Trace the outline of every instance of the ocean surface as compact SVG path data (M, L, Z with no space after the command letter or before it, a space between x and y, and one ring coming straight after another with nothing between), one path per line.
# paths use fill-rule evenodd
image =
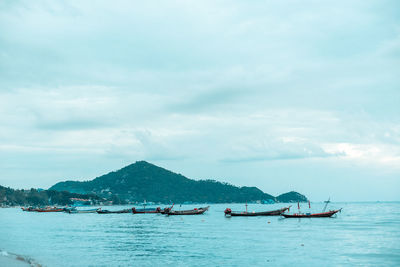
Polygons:
M194 266L291 266L295 265L302 266L400 266L400 202L382 202L380 203L331 203L327 209L344 208L335 218L285 219L278 217L239 217L225 218L223 212L227 207L240 211L245 209L244 204L210 204L210 210L203 215L191 216L167 216L156 214L81 214L25 212L16 208L0 208L0 250L19 254L33 259L44 266ZM289 204L262 205L258 204L248 204L248 211L261 211L278 209ZM321 211L325 203L312 203L311 212ZM173 207L177 210L203 206L206 205L184 205ZM302 212L309 212L308 204L302 204ZM292 204L291 212L297 212L297 204ZM117 210L127 206L102 208Z

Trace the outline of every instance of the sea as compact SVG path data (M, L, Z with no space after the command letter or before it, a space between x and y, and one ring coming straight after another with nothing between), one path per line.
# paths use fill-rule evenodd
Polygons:
M190 216L167 216L159 214L81 214L24 212L18 208L0 208L0 249L3 254L14 253L31 259L43 266L220 266L400 266L400 202L384 202L344 203L330 203L327 209L343 209L335 218L321 218L285 219L279 216L269 217L224 217L224 210L229 207L234 211L242 211L246 209L245 204L215 204L175 205L173 209L180 210L209 206L209 211L202 215ZM291 205L290 213L298 212L297 204L279 204L266 205L260 204L248 204L248 211L268 211ZM302 212L321 212L325 203L311 203L311 210L306 203L300 206ZM115 210L129 208L133 206L111 206L102 209Z

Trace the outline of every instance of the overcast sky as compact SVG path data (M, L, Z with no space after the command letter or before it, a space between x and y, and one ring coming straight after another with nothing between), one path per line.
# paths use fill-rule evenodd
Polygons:
M0 184L17 188L48 187L61 180L89 180L139 160L145 160L194 179L214 179L239 185L256 186L268 193L275 195L293 190L303 193L315 202L329 198L339 201L400 200L400 1L370 0L348 1L70 1L10 1L0 1Z

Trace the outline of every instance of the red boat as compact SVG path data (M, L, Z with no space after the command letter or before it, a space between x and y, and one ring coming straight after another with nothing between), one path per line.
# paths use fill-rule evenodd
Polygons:
M44 208L39 208L34 211L41 212L63 212L64 210L64 208L52 207L48 207Z
M285 217L286 218L310 218L327 217L331 217L338 212L339 212L343 209L339 209L337 210L333 210L326 212L318 213L310 214L312 213L298 214L286 214L282 213L281 215Z

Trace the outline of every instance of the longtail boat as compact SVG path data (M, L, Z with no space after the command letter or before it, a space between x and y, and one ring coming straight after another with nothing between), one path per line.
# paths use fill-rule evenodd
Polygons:
M132 213L132 210L131 209L127 209L115 211L105 210L103 210L99 209L95 211L99 214L115 214L128 213Z
M227 208L224 212L226 217L227 216L278 216L290 209L290 205L289 207L287 207L275 210L270 211L256 212L249 212L245 211L241 212L231 212L233 211L229 208Z
M338 212L339 212L343 209L339 209L337 210L333 210L326 212L319 213L315 213L311 214L312 213L308 213L302 214L304 213L292 214L286 214L282 213L281 215L285 217L286 218L311 218L316 217L314 218L323 217L331 217Z
M32 212L37 211L37 208L30 207L24 208L26 207L22 207L20 208L24 211Z
M72 214L79 213L96 213L99 209L100 211L100 208L90 209L82 210L74 208L67 208L66 207L65 212L70 213L74 213Z
M282 217L283 216L286 218L316 218L331 217L335 214L339 212L341 212L342 208L337 210L331 210L327 212L325 212L326 209L328 204L330 203L330 196L327 202L326 200L325 203L326 203L321 213L300 213L300 204L298 201L298 207L299 213L291 214L286 214L282 213ZM311 210L311 205L309 200L308 202L308 205Z
M170 208L166 208L164 211L164 214L169 215L198 215L202 214L208 210L209 208L209 206L205 207L202 207L197 209L197 208L190 210L180 210L182 211L171 210Z
M164 208L164 209L159 212L162 214L166 214L170 211L171 211L174 205L173 203L171 207Z
M148 208L136 209L134 206L132 209L132 213L137 214L154 213L161 213L161 209L160 207L154 208Z
M64 210L64 208L52 207L47 207L45 208L41 208L35 209L35 211L40 212L63 212Z

